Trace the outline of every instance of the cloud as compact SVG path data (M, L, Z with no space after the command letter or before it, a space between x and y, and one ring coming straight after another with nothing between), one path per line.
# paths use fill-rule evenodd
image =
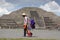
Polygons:
M11 3L7 2L5 1L7 0L0 0L0 16L4 14L9 14L9 12L13 11L15 9L15 5Z
M8 2L15 4L22 6L33 6L31 5L35 6L39 6L49 1L52 1L50 0L5 0Z
M59 4L54 1L52 1L47 3L44 5L42 5L39 7L49 12L53 12L57 15L59 15L60 13L60 6L58 5Z
M0 7L2 8L6 8L7 10L11 10L15 8L16 5L15 5L11 3L5 1L7 0L0 0Z
M8 10L4 8L0 8L0 16L4 15L2 14L7 14L8 12Z

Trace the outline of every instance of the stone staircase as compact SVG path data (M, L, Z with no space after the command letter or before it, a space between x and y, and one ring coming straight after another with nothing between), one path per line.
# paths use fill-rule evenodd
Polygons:
M35 19L36 24L40 27L44 27L44 25L42 17L39 17L39 14L35 11L30 11L31 17Z
M37 28L42 28L53 29L57 29L57 23L56 23L49 17L45 17L41 15L40 17L39 14L35 11L30 11L31 17L35 19L36 25L40 26Z

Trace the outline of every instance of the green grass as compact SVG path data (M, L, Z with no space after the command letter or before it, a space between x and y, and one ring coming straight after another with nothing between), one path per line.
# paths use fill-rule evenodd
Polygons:
M55 39L42 39L38 38L40 39L36 38L7 38L9 39L5 38L0 38L0 40L57 40Z

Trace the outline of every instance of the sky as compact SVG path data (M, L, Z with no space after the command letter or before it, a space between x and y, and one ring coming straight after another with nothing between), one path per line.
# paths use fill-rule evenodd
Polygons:
M60 0L0 0L0 16L4 14L8 14L13 11L17 10L24 7L38 7L49 12L53 12L57 15L60 16Z

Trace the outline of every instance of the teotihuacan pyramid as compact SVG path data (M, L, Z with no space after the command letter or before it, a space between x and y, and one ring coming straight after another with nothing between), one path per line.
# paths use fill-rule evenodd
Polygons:
M32 7L25 7L23 8L22 8L18 10L12 12L8 15L4 15L1 17L0 18L1 19L12 19L19 25L23 25L23 20L22 13L26 13L29 17L35 18L34 19L36 23L36 27L43 28L58 28L60 23L59 21L60 21L59 17L53 13L52 12L48 12L44 10L40 9L42 8Z

